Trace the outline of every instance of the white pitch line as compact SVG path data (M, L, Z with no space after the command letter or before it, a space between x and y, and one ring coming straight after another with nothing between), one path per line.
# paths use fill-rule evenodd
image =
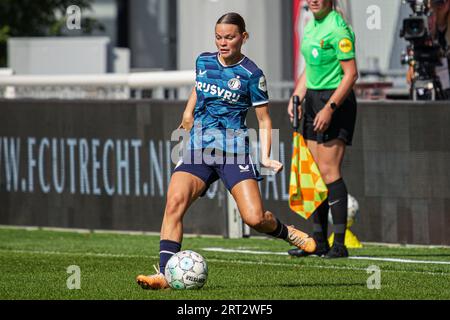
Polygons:
M16 250L0 249L0 252L13 253L35 254L52 255L63 255L80 256L97 257L120 258L139 258L143 259L148 258L159 258L159 256L131 255L121 254L103 253L81 252L63 252L59 251L31 250Z
M202 248L202 250L216 252L238 253L245 253L259 255L288 255L287 252L283 252L265 251L257 251L241 249L231 249L216 247L208 247L206 248Z
M50 251L28 250L16 250L0 249L0 252L28 254L58 255L79 256L84 256L106 258L112 258L155 259L160 257L156 255L132 255L122 254L102 253L72 252ZM226 263L233 263L251 265L265 265L285 267L289 267L296 266L291 263L287 263L259 261L229 260L217 259L212 258L206 260L211 262ZM325 266L311 265L306 265L301 268L334 269L343 270L348 270L367 271L367 268L362 268L346 266L337 266L329 265ZM385 270L382 272L403 273L410 273L425 274L443 276L449 276L450 274L443 272L437 272L419 271L415 270L411 271L403 270ZM279 252L240 250L236 250L239 252L247 251L259 254L270 254L285 255L287 254ZM217 248L203 248L202 250L207 251L230 252L231 249ZM221 250L214 250L219 249Z
M441 261L421 260L404 259L394 258L381 258L373 257L355 256L351 256L353 257L349 257L349 259L360 260L369 260L378 261L395 262L404 263L425 264L437 264L450 265L450 261Z
M130 255L122 254L100 253L76 252L43 251L25 250L14 250L0 249L0 251L6 252L21 253L33 253L55 255L77 255L86 256L101 257L124 258L141 258L158 257L156 256ZM450 262L446 261L413 260L409 259L387 258L352 256L347 259L360 260L367 260L389 262L407 263L422 264L437 264L450 265ZM238 249L231 249L216 247L211 247L207 248L202 248L201 250L214 252L235 253L247 254L260 255L287 255L287 252L262 251L258 251Z
M348 259L359 260L370 260L375 261L394 262L403 263L426 264L439 264L450 265L450 261L440 261L418 260L404 259L392 258L372 257L356 256L352 256ZM204 248L201 250L216 252L239 253L245 254L266 255L287 255L287 252L260 251L247 250L235 249L231 249L215 247L208 248Z

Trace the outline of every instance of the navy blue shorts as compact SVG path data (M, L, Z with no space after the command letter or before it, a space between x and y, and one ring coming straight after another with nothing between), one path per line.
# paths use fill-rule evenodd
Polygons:
M210 185L220 178L223 182L226 188L231 192L231 189L238 183L244 180L253 179L260 181L263 179L252 160L251 154L230 154L216 155L215 151L209 152L204 152L201 150L192 150L187 152L185 156L179 161L173 172L181 171L189 173L201 179L206 185L205 191L200 196L204 196Z

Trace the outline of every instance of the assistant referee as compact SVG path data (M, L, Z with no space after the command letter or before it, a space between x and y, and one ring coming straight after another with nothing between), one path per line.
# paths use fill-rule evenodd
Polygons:
M305 71L299 78L293 94L299 96L304 103L304 112L299 108L298 112L300 119L304 116L303 129L303 134L307 144L318 166L322 176L329 190L328 201L324 201L313 216L313 236L317 243L317 248L314 254L328 258L348 257L348 251L344 244L347 219L347 190L341 172L341 168L346 146L351 145L355 126L357 105L353 87L358 77L357 67L355 59L355 36L351 28L340 14L335 9L335 4L333 0L307 0L308 5L315 18L306 25L301 51L305 59L306 65ZM333 247L329 247L327 240L328 213L331 207L335 237ZM292 249L288 254L296 256L305 256L311 254L302 250ZM293 106L291 98L287 110L293 121Z

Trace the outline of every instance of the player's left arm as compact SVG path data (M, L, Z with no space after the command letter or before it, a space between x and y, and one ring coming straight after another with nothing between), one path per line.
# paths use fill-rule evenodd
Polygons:
M344 73L344 76L339 85L325 106L317 115L314 121L314 130L318 132L325 132L331 122L331 118L334 111L331 107L331 103L335 103L338 108L345 100L352 90L355 83L358 78L358 73L355 58L350 60L346 60L340 61L340 63Z
M355 38L353 32L348 28L338 28L335 32L335 39L333 43L333 46L336 53L336 57L339 61L343 72L343 77L338 87L330 98L327 104L328 108L332 101L339 107L343 103L352 90L358 78L358 72L355 57L356 57L355 46Z
M358 78L358 72L355 58L350 60L340 60L340 64L344 73L343 79L342 79L340 84L331 97L327 104L328 108L331 102L335 102L339 107L343 103L352 90Z
M271 146L272 142L271 138L272 136L272 121L269 113L268 104L265 104L260 106L255 107L255 110L259 126L259 132L261 155L261 164L265 167L273 169L275 173L276 173L282 170L283 166L279 161L273 160L270 159Z

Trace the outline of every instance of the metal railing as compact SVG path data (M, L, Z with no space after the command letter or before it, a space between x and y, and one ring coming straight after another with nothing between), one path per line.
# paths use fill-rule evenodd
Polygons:
M4 68L0 74L0 98L15 99L21 98L44 99L115 99L119 100L152 98L151 99L183 100L187 99L194 84L195 74L194 70L178 71L137 72L125 74L77 75L11 75L12 71ZM280 81L278 82L269 82L268 88L270 98L274 100L289 99L293 91L294 81ZM403 71L401 72L394 72L377 75L371 74L366 75L362 78L371 81L377 79L384 81L391 81L394 88L398 89L405 81Z
M175 99L179 96L187 96L195 80L195 74L193 70L182 71L146 72L141 73L119 74L82 75L0 75L0 97L12 99L17 98L38 98L46 99L50 98L65 99L120 99L141 98L145 97L154 98L170 98Z

